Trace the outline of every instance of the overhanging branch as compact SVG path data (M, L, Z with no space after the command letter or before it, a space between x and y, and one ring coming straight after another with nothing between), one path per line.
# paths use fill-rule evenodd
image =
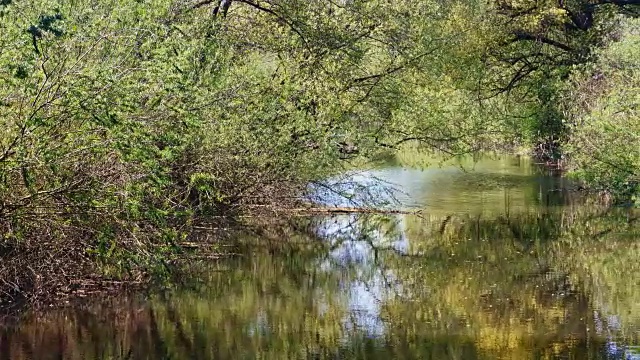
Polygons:
M577 51L568 45L562 43L558 41L542 36L535 36L531 34L520 31L517 31L514 33L515 37L511 42L524 41L532 41L541 43L549 45L557 48L567 52L574 53Z
M300 29L299 29L290 21L275 11L269 8L263 6L257 2L252 1L248 0L235 0L242 3L243 3L263 12L264 12L273 16L287 25L292 31L298 35L305 45L305 47L308 47L308 43L305 37L302 33Z

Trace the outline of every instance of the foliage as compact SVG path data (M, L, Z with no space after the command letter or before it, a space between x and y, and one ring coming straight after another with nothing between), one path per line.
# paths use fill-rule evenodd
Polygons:
M470 129L462 132L471 134L471 141L464 139L468 143L477 143L476 148L493 141L515 144L502 148L533 147L533 154L546 161L557 161L563 158L563 148L568 139L568 130L564 121L567 116L563 113L562 104L570 75L573 71L596 60L598 56L598 49L618 37L621 30L621 13L631 17L639 15L637 3L624 1L550 1L509 0L490 2L484 5L466 5L467 11L478 15L457 16L454 22L459 32L464 31L465 39L454 56L444 58L465 59L459 70L452 72L458 89L462 86L477 93L475 104L469 107L486 119L479 128L485 127L487 136ZM470 115L463 110L462 114L467 119Z
M571 115L568 119L571 130L571 139L568 145L568 154L571 158L574 175L595 189L610 191L615 198L624 201L637 202L640 189L640 63L640 20L624 20L619 41L613 42L598 52L598 61L579 73L574 78L572 91L567 95L567 112Z
M209 23L190 14L175 18L168 2L124 4L116 1L97 4L86 2L67 4L40 1L38 8L28 3L13 3L2 6L2 41L2 107L0 117L3 123L0 195L2 199L1 219L9 254L23 261L22 267L35 268L34 277L53 278L48 285L65 285L65 273L71 265L88 258L115 270L114 275L136 276L138 272L157 265L164 255L158 246L181 239L167 224L192 207L189 179L200 142L201 115L188 107L200 105L209 98L208 84L218 78L222 71L213 66L226 55L217 42L205 40ZM36 250L42 253L63 251L69 265L56 266L39 257L29 257ZM42 285L17 276L13 292L30 294L29 288ZM3 273L13 271L9 266L2 269Z

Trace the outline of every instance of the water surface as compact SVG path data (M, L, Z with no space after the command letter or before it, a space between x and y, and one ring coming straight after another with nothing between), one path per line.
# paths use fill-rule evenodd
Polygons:
M539 171L528 162L517 158L504 158L419 170L393 167L354 173L336 180L331 192L319 186L312 197L325 205L346 206L370 201L422 211L413 215L356 214L293 219L254 229L236 239L244 250L241 257L195 264L198 276L183 285L163 292L106 299L25 318L17 323L4 325L0 331L0 359L476 359L640 359L640 237L638 212L623 209L605 210L589 204L568 189L568 181ZM366 184L368 196L354 193L354 184Z

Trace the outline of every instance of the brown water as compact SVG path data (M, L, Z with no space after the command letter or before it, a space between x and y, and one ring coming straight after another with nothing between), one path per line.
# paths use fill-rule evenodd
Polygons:
M151 294L106 299L23 319L0 329L0 359L464 359L640 359L640 228L637 212L621 209L607 211L590 206L565 191L566 180L538 173L529 163L511 158L481 161L471 172L453 166L423 171L393 167L353 174L337 188L347 195L353 193L354 183L371 185L371 179L378 179L377 186L369 186L370 194L380 203L400 202L403 206L423 209L417 215L352 215L298 219L285 225L266 226L236 239L247 251L241 256L221 261L195 264L198 276L182 286ZM363 196L339 197L334 192L316 191L316 201L343 205L364 200ZM383 190L379 183L395 184L396 193Z

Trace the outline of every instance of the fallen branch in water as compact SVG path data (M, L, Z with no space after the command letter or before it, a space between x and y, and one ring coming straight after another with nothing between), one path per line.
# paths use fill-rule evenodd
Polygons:
M393 209L365 208L357 207L308 207L303 208L299 208L283 209L281 210L288 213L309 214L342 214L357 213L380 214L418 214L422 212L422 210L412 211Z

